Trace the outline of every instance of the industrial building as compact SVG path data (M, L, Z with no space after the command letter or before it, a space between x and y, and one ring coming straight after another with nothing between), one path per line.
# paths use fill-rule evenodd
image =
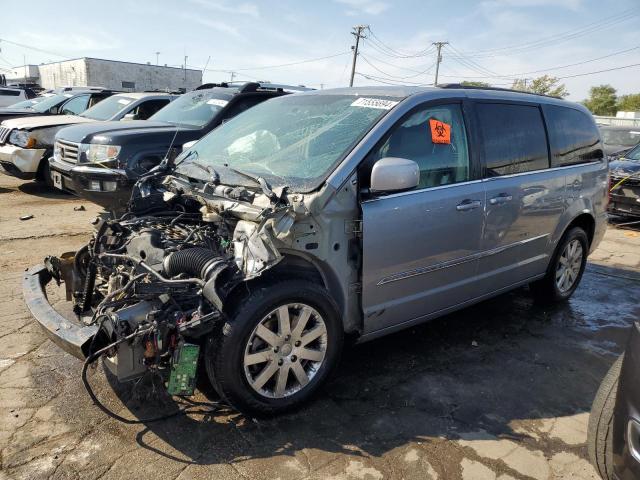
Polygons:
M38 84L45 89L52 89L65 86L86 86L103 87L108 89L128 91L161 90L176 90L180 89L191 90L202 84L202 71L193 69L118 61L86 57L57 62L16 67L6 74L7 83Z

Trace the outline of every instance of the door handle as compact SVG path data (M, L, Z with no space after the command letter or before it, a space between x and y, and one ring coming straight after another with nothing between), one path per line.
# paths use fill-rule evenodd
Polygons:
M499 195L490 199L489 202L492 205L499 205L504 204L512 200L513 199L512 195L502 194Z
M474 200L466 199L461 203L456 206L456 210L459 211L467 211L472 210L481 206L482 204L480 200Z

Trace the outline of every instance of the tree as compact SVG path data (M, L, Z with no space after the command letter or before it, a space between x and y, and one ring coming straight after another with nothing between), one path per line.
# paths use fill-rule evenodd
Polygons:
M569 94L564 84L560 83L559 79L548 75L545 75L540 77L529 80L530 79L518 79L513 82L512 88L516 90L525 91L540 94L562 97L568 96Z
M584 105L595 115L612 116L616 114L617 108L617 102L616 89L609 85L601 85L597 86L591 87L588 99L584 101Z
M618 100L617 110L622 111L640 111L640 94L631 94L627 95L620 96Z
M464 81L460 82L460 85L474 87L490 87L490 84L485 82L477 81Z

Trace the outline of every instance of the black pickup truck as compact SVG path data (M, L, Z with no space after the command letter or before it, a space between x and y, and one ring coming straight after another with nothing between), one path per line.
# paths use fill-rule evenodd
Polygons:
M56 136L53 158L49 159L51 172L56 186L95 203L115 214L125 211L130 198L132 188L138 178L160 163L166 157L176 157L182 150L184 145L196 141L230 118L268 99L308 88L250 82L241 84L207 84L183 95L145 121L117 122L103 122L99 124L78 125L62 129Z

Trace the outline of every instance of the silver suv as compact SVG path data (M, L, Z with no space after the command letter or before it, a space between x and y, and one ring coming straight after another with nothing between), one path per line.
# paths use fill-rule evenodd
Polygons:
M588 254L596 247L605 232L608 172L597 127L586 108L560 99L508 91L455 88L369 88L308 91L268 100L221 125L173 161L167 160L136 184L129 213L118 220L101 221L90 244L71 257L47 259L46 266L35 266L25 274L25 295L32 313L60 346L84 359L86 366L101 357L121 381L137 378L149 371L164 374L170 394L191 394L199 361L220 396L242 411L268 415L286 410L311 397L337 364L346 333L364 341L406 328L529 283L534 294L546 301L566 301L579 285ZM64 279L78 318L65 320L48 305L42 289L51 278Z

